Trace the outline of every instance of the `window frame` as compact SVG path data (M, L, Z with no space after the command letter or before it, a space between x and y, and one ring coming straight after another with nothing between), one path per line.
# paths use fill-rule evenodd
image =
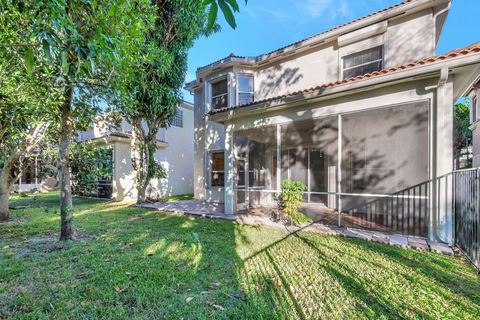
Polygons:
M177 108L177 112L174 118L172 119L171 126L174 126L179 128L183 128L183 110L179 108Z
M347 71L362 67L376 63L380 62L381 64L379 71L380 70L384 69L385 63L384 59L385 55L384 48L385 48L383 44L358 51L342 56L341 67L341 72L342 78L343 80L355 77L360 75L358 75L345 78L345 71ZM378 49L381 54L381 58L364 63L356 65L352 67L345 68L345 60L350 57L364 52L373 50L374 49Z
M225 151L223 150L212 150L210 151L209 152L209 182L208 184L209 188L224 188L225 186ZM224 165L223 170L213 170L213 155L216 154L222 154L223 156ZM213 175L216 173L222 173L223 175L223 185L213 185Z
M230 89L228 75L223 75L216 78L212 79L208 81L209 92L208 101L209 106L209 110L211 110L215 109L213 106L213 99L216 98L226 96L227 108L229 105L229 94ZM213 93L212 86L212 85L223 81L227 82L226 83L226 93L218 95L213 96L212 91Z
M240 72L242 73L237 73L236 82L236 105L240 105L240 94L251 94L252 100L252 102L255 101L255 79L254 74L250 73L246 73ZM252 80L252 91L242 91L241 92L239 82L240 84L240 77L250 77Z

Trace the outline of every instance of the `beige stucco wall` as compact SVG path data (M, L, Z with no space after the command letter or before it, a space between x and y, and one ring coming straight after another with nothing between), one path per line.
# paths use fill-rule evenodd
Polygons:
M336 44L332 42L319 48L312 49L306 52L293 56L272 64L255 72L254 78L255 88L255 99L259 100L283 94L287 92L292 92L304 89L313 86L337 80L339 77L339 64L338 49Z
M183 128L173 126L164 131L164 140L168 143L167 147L157 149L155 157L167 171L167 178L159 181L153 180L147 194L153 198L157 198L174 195L185 194L193 194L193 164L194 160L193 153L194 144L193 131L193 122L194 112L190 109L182 108L183 112Z
M382 45L384 46L384 67L388 68L412 62L433 55L435 50L434 22L432 9L425 10L406 16L391 19L387 22L380 22L374 25L359 30L354 31L353 39L343 42L331 41L321 46L269 64L255 71L255 99L259 100L324 84L342 79L342 58L347 55ZM349 33L341 37L349 38Z
M167 170L167 178L159 181L154 179L147 190L147 196L154 198L159 198L167 196L185 194L193 194L194 190L194 115L192 107L183 105L179 107L183 112L183 127L179 127L173 126L167 129L161 129L157 135L157 140L167 142L158 147L155 158ZM131 152L130 139L126 138L119 138L112 142L114 150L114 167L113 198L119 201L124 200L135 199L137 195L135 184L134 172L131 159ZM123 120L119 128L110 129L105 129L101 123L96 123L90 131L80 133L79 136L80 141L84 141L105 136L111 131L130 132L131 126ZM102 139L98 143L105 143Z
M201 200L206 200L210 202L223 202L224 199L223 188L209 186L209 167L207 164L209 160L209 153L212 151L224 150L224 126L214 122L204 120L205 100L203 90L199 90L195 92L194 104L196 109L194 117L194 184L194 198Z
M388 26L385 36L385 67L391 67L398 66L412 62L434 55L436 43L435 42L434 28L433 11L428 9L411 15L390 20Z
M137 193L135 187L135 180L133 168L131 159L130 154L130 144L126 143L118 143L118 142L114 144L114 169L113 192L112 197L118 201L130 199L135 199Z

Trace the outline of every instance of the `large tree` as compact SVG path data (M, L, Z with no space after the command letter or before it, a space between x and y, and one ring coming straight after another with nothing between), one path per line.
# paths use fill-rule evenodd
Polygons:
M31 12L33 16L33 27L35 31L35 39L42 50L41 58L46 60L54 72L56 81L55 85L62 93L62 102L57 111L60 123L58 145L59 149L58 158L60 189L61 240L70 240L75 238L75 230L73 220L72 193L69 159L69 153L74 133L85 128L101 110L100 104L94 102L114 92L112 80L115 76L115 67L122 58L131 54L130 40L143 33L142 26L142 12L135 6L143 1L115 0L90 1L58 0L35 1L35 6Z
M460 160L462 156L468 156L468 152L463 151L472 145L472 131L470 128L470 101L466 101L461 103L457 103L454 107L454 157L456 161L456 168L460 170Z
M237 2L233 0L151 0L150 6L154 13L152 25L144 35L144 40L141 44L140 54L134 68L129 63L125 79L127 90L122 91L129 94L121 105L123 114L132 127L132 138L131 148L132 162L135 172L135 180L137 188L137 203L146 202L146 192L151 180L155 178L160 179L167 175L163 167L155 161L155 155L157 148L157 134L161 128L168 128L173 118L176 114L178 105L182 102L182 95L181 90L187 69L187 55L195 40L202 35L206 35L219 29L216 23L218 8L220 7L228 23L234 28L236 27L234 12L239 10Z
M38 48L32 38L31 19L29 13L32 3L28 1L15 1L5 0L0 6L0 151L0 212L0 220L9 220L9 197L12 184L15 180L13 167L21 165L21 159L27 159L31 150L36 146L43 137L50 124L55 123L56 117L53 111L60 96L53 86L53 80L51 70L40 60L36 65L32 64L34 53Z

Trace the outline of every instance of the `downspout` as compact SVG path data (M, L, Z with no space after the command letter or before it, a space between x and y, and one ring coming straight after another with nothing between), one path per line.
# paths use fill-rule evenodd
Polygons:
M433 45L434 51L433 53L435 54L437 42L436 40L437 32L437 18L442 14L450 10L452 5L452 3L450 0L446 8L443 9L433 15Z

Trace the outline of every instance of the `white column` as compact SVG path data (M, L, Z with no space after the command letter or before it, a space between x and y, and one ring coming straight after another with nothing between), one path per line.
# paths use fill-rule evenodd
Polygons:
M451 80L437 88L436 137L436 151L435 156L436 174L437 178L450 173L453 171L453 115L453 83ZM450 243L453 241L453 230L452 189L452 179L450 175L437 181L437 204L436 212L437 212L435 224L436 234L442 241Z
M340 195L342 191L341 187L342 173L341 169L342 167L342 115L338 113L338 130L337 139L338 143L337 150L337 158L338 156L337 163L338 168L337 171L337 197L338 207L337 205L338 213L338 225L341 226L342 224L342 200Z
M225 124L225 137L224 166L225 170L224 177L224 199L225 213L230 215L235 213L235 206L234 183L234 150L233 129L233 125L229 124Z
M280 125L277 124L276 129L276 141L277 165L276 173L277 177L277 192L281 192L281 129Z

